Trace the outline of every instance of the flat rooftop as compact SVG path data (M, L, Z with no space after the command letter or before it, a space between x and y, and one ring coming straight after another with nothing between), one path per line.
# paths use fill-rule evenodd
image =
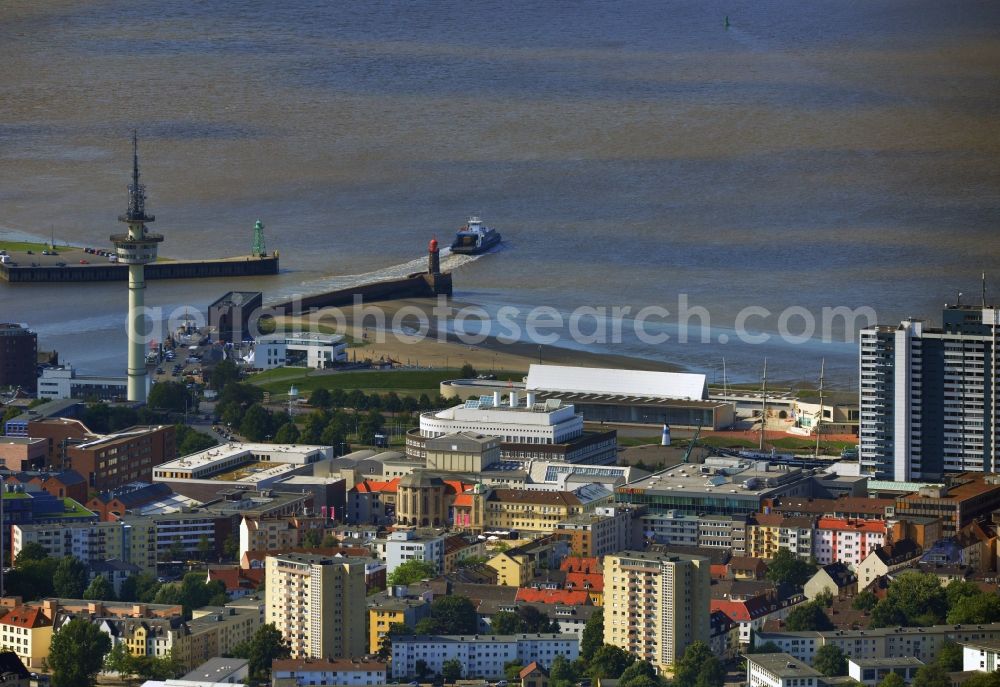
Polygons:
M779 678L815 678L822 677L821 673L805 663L788 654L782 653L773 653L771 654L757 654L747 655L746 659Z
M292 463L303 464L314 461L310 460L316 452L323 452L321 457L330 457L333 448L320 445L292 444L275 444L230 442L166 462L154 467L155 471L186 471L197 470L201 472L214 465L222 465L235 458L246 458L246 462Z
M917 658L912 656L904 656L906 657L884 658L849 658L848 660L862 668L879 668L883 667L887 668L900 667L919 667L924 665L924 662Z
M801 468L744 459L724 459L714 458L703 464L679 464L662 471L627 484L618 489L637 489L656 492L709 493L733 493L746 496L761 496L782 485L804 476Z

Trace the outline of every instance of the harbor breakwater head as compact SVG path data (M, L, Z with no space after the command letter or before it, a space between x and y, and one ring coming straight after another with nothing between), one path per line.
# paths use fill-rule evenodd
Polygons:
M439 295L452 296L452 273L439 273L423 272L408 275L404 277L362 284L318 294L268 304L268 308L286 315L293 315L328 307L341 307L355 304L356 298L366 302L418 298L432 298Z

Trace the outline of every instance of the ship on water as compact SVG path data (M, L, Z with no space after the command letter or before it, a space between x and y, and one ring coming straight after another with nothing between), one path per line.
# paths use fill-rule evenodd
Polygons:
M499 244L502 238L499 232L492 228L485 226L478 216L473 216L468 219L467 224L459 229L451 246L451 253L472 255L482 253Z

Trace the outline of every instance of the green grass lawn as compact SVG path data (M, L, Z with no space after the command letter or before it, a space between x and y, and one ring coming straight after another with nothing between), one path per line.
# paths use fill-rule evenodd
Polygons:
M249 382L259 386L275 395L286 395L290 386L294 384L300 393L306 394L320 388L333 389L395 392L407 395L419 395L423 393L436 397L439 392L439 385L441 381L454 378L459 374L457 369L413 370L367 370L331 373L317 370L308 370L301 368L279 368L256 374L248 378Z
M41 243L17 241L4 241L0 240L0 249L11 251L25 251L29 250L36 251L48 250L50 244L46 243ZM71 248L73 247L63 245L56 243L56 249L63 248Z

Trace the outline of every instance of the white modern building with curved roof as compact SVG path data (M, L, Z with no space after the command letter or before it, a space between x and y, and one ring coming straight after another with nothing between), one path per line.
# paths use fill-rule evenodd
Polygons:
M560 392L574 394L587 394L687 400L703 400L709 398L705 374L681 373L620 369L531 364L525 386L528 391Z

